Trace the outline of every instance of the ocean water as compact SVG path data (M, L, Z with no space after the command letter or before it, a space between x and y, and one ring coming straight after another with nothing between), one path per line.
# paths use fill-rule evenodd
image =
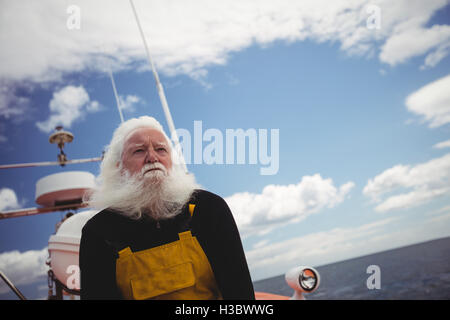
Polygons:
M326 299L332 300L341 299L375 300L373 299L416 300L430 299L437 300L450 300L450 237L448 237L378 253L317 267L313 266L320 273L320 286L316 291L310 294L305 294L305 298L309 300ZM289 296L293 295L293 290L285 282L284 275L254 282L255 291L260 291ZM366 273L369 265L377 265L380 269L380 289L368 289L367 282L372 273Z

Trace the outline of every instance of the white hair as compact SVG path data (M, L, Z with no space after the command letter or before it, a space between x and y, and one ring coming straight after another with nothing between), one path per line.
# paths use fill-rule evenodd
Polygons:
M88 201L90 205L99 209L109 208L115 210L128 217L135 219L141 218L145 214L157 220L171 218L178 214L189 199L195 189L199 187L193 175L186 172L181 165L180 156L174 149L172 144L165 133L160 123L152 117L145 116L131 119L121 124L115 131L102 161L98 178L98 186L89 196ZM146 164L142 171L132 176L122 168L122 156L123 148L128 136L138 128L153 128L161 132L167 140L172 159L172 168L168 171L161 163ZM162 169L148 172L149 166Z

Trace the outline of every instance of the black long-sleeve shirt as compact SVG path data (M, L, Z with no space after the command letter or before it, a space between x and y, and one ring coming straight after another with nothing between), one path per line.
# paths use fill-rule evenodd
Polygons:
M224 299L240 299L251 300L255 298L251 278L238 231L229 207L221 197L204 190L196 190L188 203L196 204L194 215L191 219L187 203L181 213L172 219L156 221L146 217L138 220L134 220L108 209L102 211L89 220L83 228L81 237L79 261L81 282L81 299L123 299L116 282L116 260L118 256L118 251L129 246L133 252L155 247L178 240L178 233L190 228L192 235L196 236L210 263L219 289Z

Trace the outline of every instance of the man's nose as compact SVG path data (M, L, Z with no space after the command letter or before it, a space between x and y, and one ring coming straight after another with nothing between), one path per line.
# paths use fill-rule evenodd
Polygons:
M146 162L148 163L152 163L159 162L159 159L155 150L152 149L154 148L149 148L147 152Z

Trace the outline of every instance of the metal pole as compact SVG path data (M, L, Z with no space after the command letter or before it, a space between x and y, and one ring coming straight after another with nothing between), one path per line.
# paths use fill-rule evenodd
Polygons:
M19 164L14 164L0 165L0 169L22 168L27 167L51 166L55 165L70 164L76 164L92 162L102 161L103 157L95 157L97 158L92 158L80 159L70 160L59 162L50 162L52 161L46 162L25 163Z
M141 35L149 62L156 82L157 89L162 106L165 114L166 120L168 124L172 139L174 140L176 152L178 152L180 156L183 168L187 173L187 168L184 159L183 155L181 153L181 149L178 137L176 131L175 127L165 95L163 87L161 83L157 72L150 53L138 16L134 5L133 0L129 0Z
M21 300L27 300L25 297L4 274L1 270L0 272L0 276L3 280L11 289Z
M71 210L75 210L79 208L84 208L90 206L85 202L75 204L69 204L50 207L29 208L17 210L12 210L0 212L0 220L4 219L35 215L59 211Z

